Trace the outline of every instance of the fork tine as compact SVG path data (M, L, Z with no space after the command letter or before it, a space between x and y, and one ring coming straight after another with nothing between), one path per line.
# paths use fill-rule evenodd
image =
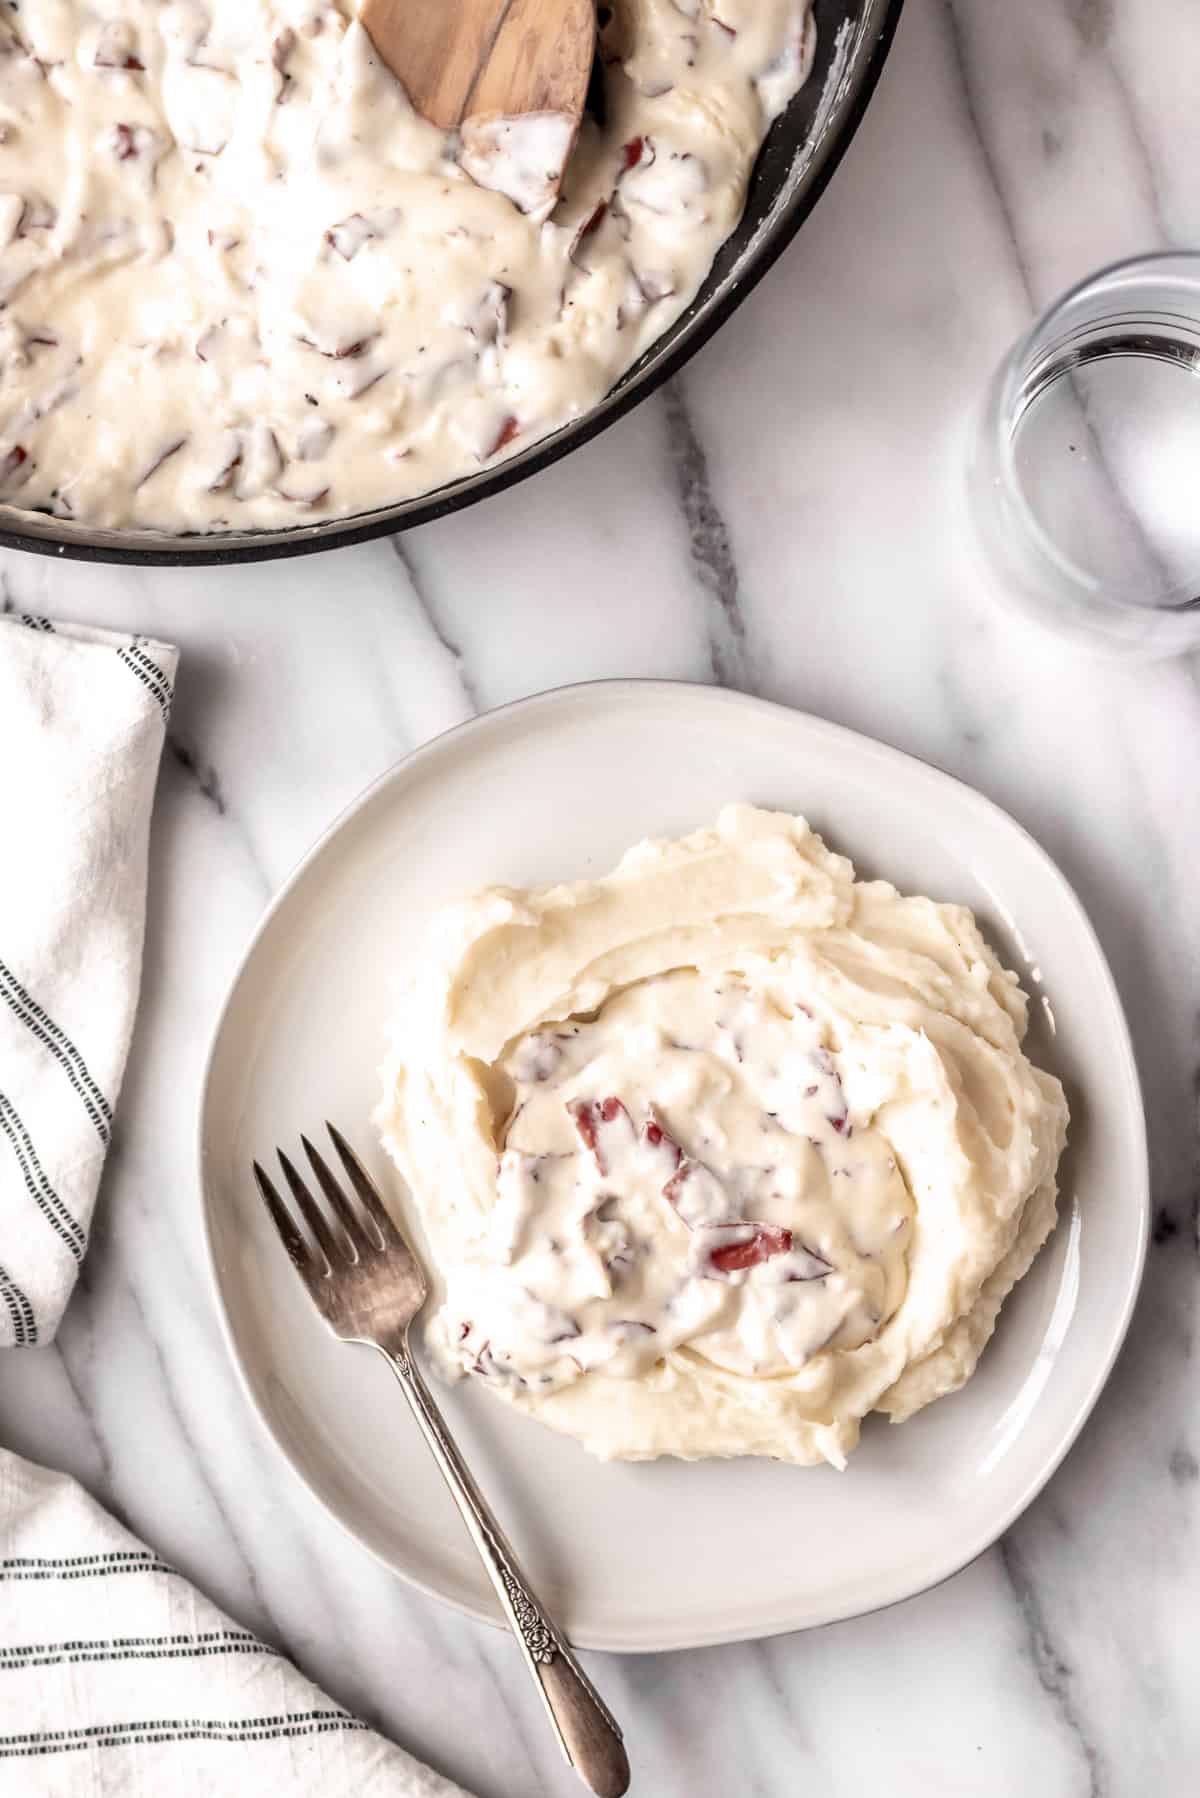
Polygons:
M306 1281L315 1273L321 1271L317 1269L311 1248L297 1228L286 1206L272 1182L259 1162L254 1159L253 1169L258 1189L278 1234L293 1265Z
M352 1148L337 1128L327 1119L326 1128L356 1194L380 1235L382 1246L386 1248L395 1245L407 1248L384 1205L377 1188Z
M301 1141L310 1164L327 1201L355 1247L360 1252L368 1247L383 1248L384 1244L377 1228L365 1230L361 1219L324 1160L309 1139L302 1132Z
M347 1247L338 1238L320 1207L314 1199L293 1164L282 1149L277 1149L277 1156L294 1199L331 1269L347 1259ZM353 1258L357 1258L357 1252L351 1243L349 1252Z

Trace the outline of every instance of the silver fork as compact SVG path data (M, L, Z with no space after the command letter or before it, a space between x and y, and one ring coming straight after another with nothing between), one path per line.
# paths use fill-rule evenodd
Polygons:
M289 1257L330 1331L342 1342L368 1345L381 1351L396 1376L474 1542L570 1764L599 1798L622 1798L631 1777L620 1728L532 1592L512 1548L464 1462L427 1387L409 1345L409 1328L427 1300L428 1284L420 1262L387 1211L376 1186L343 1135L328 1121L326 1127L354 1197L348 1194L307 1136L300 1139L328 1209L322 1208L287 1155L278 1149L279 1163L305 1228L301 1229L261 1164L253 1162L257 1186Z

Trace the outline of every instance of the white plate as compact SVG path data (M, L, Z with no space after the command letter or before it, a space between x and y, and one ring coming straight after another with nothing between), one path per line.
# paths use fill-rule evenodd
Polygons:
M495 712L430 743L383 777L321 840L271 905L233 984L213 1044L201 1112L201 1168L211 1257L229 1341L253 1404L293 1467L336 1519L402 1577L482 1619L498 1619L484 1575L387 1369L371 1352L338 1346L325 1332L267 1226L248 1177L251 1158L332 1116L354 1139L382 1180L391 1176L370 1124L392 977L416 951L425 919L444 899L485 883L539 884L602 873L639 837L678 834L710 822L726 799L801 811L866 874L971 907L1035 1000L1031 1053L1065 1081L1074 1114L1058 1231L1008 1305L970 1385L899 1428L872 1418L846 1474L757 1461L607 1465L466 1384L443 1394L447 1414L550 1608L582 1647L649 1651L772 1634L862 1613L919 1592L966 1564L1015 1520L1057 1466L1097 1398L1125 1333L1142 1270L1149 1213L1144 1119L1129 1037L1111 975L1081 905L1045 853L1004 813L948 775L812 717L717 689L630 680L556 691Z

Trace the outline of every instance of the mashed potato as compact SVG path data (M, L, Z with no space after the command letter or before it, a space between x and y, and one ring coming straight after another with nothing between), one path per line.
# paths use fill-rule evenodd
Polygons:
M1006 1295L1051 1231L1068 1113L1061 1087L1023 1054L1027 1001L966 910L863 881L797 817L730 805L709 831L632 848L609 877L535 892L490 888L441 913L399 1008L378 1122L417 1203L447 1291L428 1334L443 1368L479 1377L495 1394L607 1458L757 1455L842 1466L872 1409L900 1420L969 1379Z
M690 304L742 212L753 162L769 126L808 77L816 47L809 0L617 0L602 10L594 100L559 186L570 121L551 113L504 125L507 154L464 130L441 131L416 113L344 0L13 0L0 14L0 503L103 526L186 531L290 527L399 502L495 464L588 411Z

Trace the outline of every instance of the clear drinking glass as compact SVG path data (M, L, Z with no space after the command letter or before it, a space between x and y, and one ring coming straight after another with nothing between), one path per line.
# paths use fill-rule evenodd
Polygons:
M1031 615L1103 647L1145 656L1170 655L1200 642L1200 253L1167 253L1122 262L1087 278L1049 309L1002 363L987 397L969 465L969 495L975 521L1012 599Z

